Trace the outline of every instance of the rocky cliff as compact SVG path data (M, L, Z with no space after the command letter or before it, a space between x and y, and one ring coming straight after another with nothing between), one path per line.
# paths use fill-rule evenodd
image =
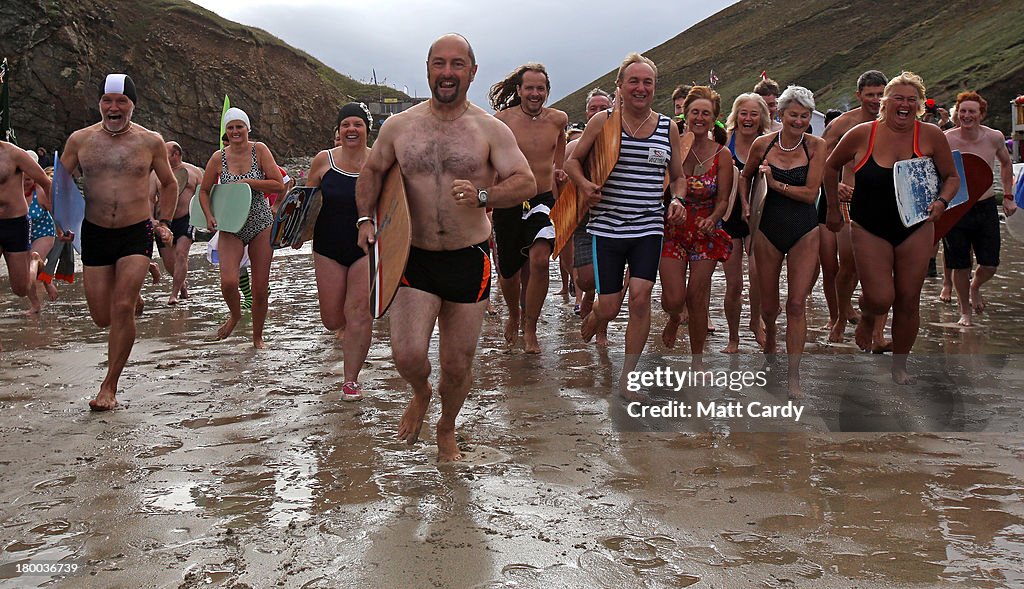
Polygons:
M332 127L339 105L352 99L365 100L378 98L378 88L357 83L265 32L231 22L185 0L22 0L0 2L0 55L8 56L11 67L11 102L13 123L22 147L60 148L70 132L99 120L98 101L100 87L107 72L126 72L137 82L139 100L133 120L182 144L188 160L203 165L214 150L224 95L250 115L254 138L266 142L278 157L306 156L332 144ZM383 97L406 98L403 93L383 87Z

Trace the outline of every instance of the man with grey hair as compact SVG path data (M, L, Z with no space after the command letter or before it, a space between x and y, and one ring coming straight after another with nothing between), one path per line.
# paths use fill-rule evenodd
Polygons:
M132 122L136 100L136 88L130 77L123 74L109 74L101 89L99 103L101 121L72 133L61 156L61 165L73 175L80 171L86 182L85 213L81 235L84 290L91 317L99 327L109 327L107 371L96 398L89 403L91 410L102 411L115 409L118 380L132 350L135 338L135 309L143 281L149 271L154 235L165 242L171 238L170 223L176 207L176 182L168 161L164 142L160 135ZM149 189L150 171L155 171L160 187L158 224L154 227Z

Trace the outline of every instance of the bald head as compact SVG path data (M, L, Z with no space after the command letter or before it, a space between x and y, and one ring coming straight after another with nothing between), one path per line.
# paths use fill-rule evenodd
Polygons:
M471 67L476 65L475 54L468 40L462 35L458 33L448 33L435 40L430 46L427 58L428 64L433 54L435 47L443 42L445 44L453 42L462 44L464 47L469 58Z
M174 141L169 141L164 143L168 159L173 167L176 167L181 162L183 153L179 144Z

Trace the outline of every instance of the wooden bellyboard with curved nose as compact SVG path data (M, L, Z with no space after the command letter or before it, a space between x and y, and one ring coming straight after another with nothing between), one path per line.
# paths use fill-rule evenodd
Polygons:
M386 312L394 298L400 285L408 259L411 245L411 220L407 197L400 168L397 161L386 176L374 216L376 239L369 252L369 281L371 314L375 318L381 318Z
M941 215L935 224L935 243L942 239L992 186L993 182L993 171L990 165L982 158L975 154L954 152L957 168L958 173L961 177L961 189L951 202L951 207ZM966 199L963 193L966 188Z

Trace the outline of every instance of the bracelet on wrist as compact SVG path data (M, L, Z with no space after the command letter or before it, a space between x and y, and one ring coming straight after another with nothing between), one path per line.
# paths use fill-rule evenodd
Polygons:
M362 224L367 222L374 223L373 217L368 216L364 216L357 219L355 223L357 230L361 227Z

